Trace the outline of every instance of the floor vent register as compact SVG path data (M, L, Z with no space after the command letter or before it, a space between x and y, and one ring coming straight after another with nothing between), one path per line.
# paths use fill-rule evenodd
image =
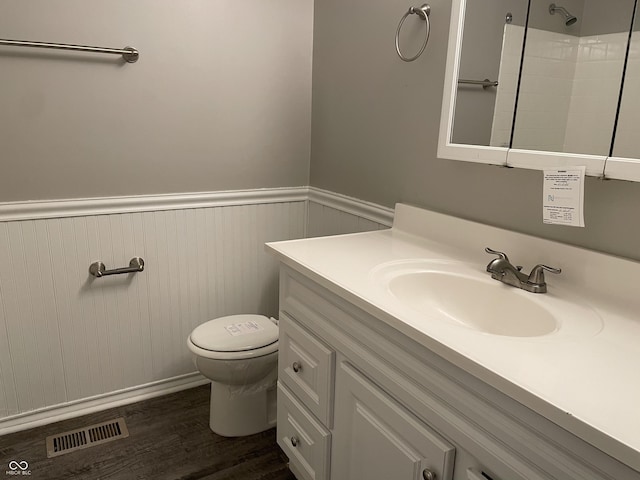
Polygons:
M117 418L117 419L58 434L46 437L47 456L50 458L65 454L82 449L128 437L129 433L124 418Z

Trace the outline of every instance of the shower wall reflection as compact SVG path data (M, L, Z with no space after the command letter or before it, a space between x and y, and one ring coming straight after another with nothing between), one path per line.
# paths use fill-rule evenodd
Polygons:
M636 0L541 0L488 0L481 2L468 1L466 5L451 143L606 157L610 155L615 127L630 31ZM640 140L636 141L635 127L640 120L640 33L635 32L630 50L629 63L615 146L614 156L640 158ZM498 85L484 88L464 81L485 79L497 81Z
M553 8L547 0L532 0L522 71L519 99L512 148L608 156L610 150L623 72L629 30L634 4L634 0L615 0L611 2L596 2L589 0L562 0L563 13Z
M636 12L636 20L630 43L627 67L620 111L614 144L613 157L635 158L634 159L640 158L640 137L638 133L638 125L640 125L640 21Z

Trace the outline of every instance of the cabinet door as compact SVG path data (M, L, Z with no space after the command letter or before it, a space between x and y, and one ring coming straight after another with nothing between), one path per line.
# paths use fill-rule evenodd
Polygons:
M347 362L341 362L336 373L336 398L333 435L332 462L332 479L402 480L421 480L425 479L452 480L455 449L421 421L372 383Z

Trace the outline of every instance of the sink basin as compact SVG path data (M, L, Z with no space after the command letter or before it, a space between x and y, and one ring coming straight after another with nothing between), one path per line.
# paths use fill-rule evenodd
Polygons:
M402 274L391 279L388 285L389 290L395 297L406 305L423 313L430 314L436 311L452 321L462 326L490 334L519 337L532 337L546 335L557 330L558 323L553 315L538 304L522 295L517 295L495 281L492 283L460 274L437 271L420 271Z
M424 321L441 321L451 325L484 334L520 338L594 335L602 329L602 322L598 314L578 299L554 286L547 294L534 294L493 280L483 267L475 267L465 263L449 261L407 260L387 263L376 267L371 274L374 282L384 289L385 294L393 299L393 304L399 308L412 311L414 318Z

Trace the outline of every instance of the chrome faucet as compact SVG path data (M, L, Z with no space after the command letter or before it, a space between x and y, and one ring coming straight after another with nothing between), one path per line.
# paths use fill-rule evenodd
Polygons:
M513 266L505 253L493 250L486 246L485 251L490 254L499 256L487 265L486 271L490 273L492 278L512 286L523 289L532 293L547 293L547 286L544 275L545 270L555 274L561 273L561 269L557 269L546 265L539 264L532 269L529 275L521 272L522 266Z

